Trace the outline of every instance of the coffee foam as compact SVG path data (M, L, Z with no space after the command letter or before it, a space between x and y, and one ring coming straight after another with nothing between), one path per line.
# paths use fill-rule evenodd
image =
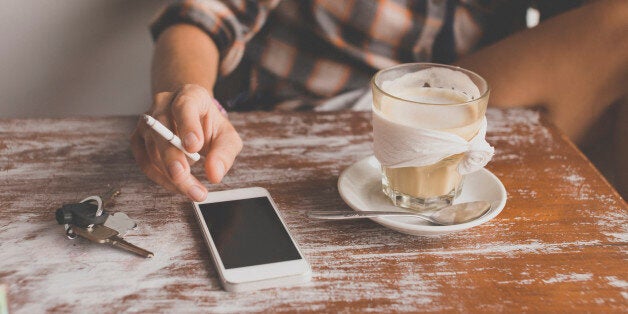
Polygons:
M478 86L471 80L469 76L462 72L453 70L447 68L434 67L405 74L393 80L386 81L382 82L381 87L387 94L403 96L401 98L411 101L421 102L433 104L442 104L434 101L441 101L437 95L431 99L425 97L427 96L414 96L405 92L409 90L417 90L417 87L426 87L447 89L455 91L461 97L465 97L467 101L479 98L481 95ZM453 102L447 102L444 104L450 104Z
M459 92L450 89L425 87L409 88L400 91L395 95L401 98L429 104L429 105L423 105L412 102L407 102L386 98L379 100L379 110L373 110L376 114L378 113L389 119L391 123L398 123L406 126L423 128L446 131L460 135L468 140L474 135L478 128L476 124L475 128L472 125L480 120L475 106L450 106L447 104L459 104L467 101L467 96ZM462 130L469 127L473 129L469 131ZM444 105L430 105L435 103Z

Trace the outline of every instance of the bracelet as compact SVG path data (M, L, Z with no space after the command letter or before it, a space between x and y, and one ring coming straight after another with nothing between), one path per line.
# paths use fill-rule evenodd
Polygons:
M220 104L218 100L214 98L212 98L215 105L219 110L224 117L228 117L228 114L224 107Z

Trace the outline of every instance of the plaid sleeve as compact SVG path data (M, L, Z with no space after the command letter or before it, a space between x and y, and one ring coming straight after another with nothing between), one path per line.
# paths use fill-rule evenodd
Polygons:
M151 34L155 41L166 28L172 25L182 23L194 25L205 31L215 43L220 53L220 75L226 75L233 71L239 63L243 55L246 43L260 30L271 10L276 7L280 0L187 0L176 2L164 8L150 26Z

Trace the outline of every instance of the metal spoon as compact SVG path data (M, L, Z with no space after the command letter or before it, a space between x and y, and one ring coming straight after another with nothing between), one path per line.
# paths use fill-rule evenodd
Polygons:
M407 216L419 218L437 225L451 225L464 223L475 219L485 214L491 207L491 203L484 201L475 201L448 206L437 210L429 215L410 212L382 211L356 211L352 212L344 211L311 211L307 214L309 218L331 220L357 219L364 218L369 218L385 216Z

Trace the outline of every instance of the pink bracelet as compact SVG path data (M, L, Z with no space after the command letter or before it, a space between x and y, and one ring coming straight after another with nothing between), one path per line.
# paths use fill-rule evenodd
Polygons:
M219 102L219 101L214 98L213 99L214 103L219 110L223 116L228 117L228 113L227 112L224 108Z

